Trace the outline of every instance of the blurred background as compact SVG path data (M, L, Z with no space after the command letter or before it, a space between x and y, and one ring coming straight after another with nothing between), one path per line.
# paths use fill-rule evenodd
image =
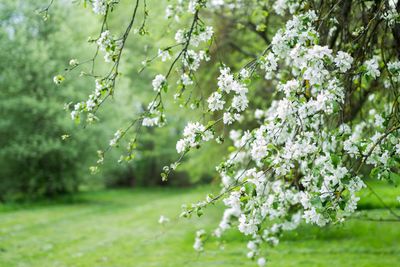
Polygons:
M29 1L1 0L0 8L0 266L234 266L255 266L254 262L246 260L246 240L232 230L221 242L212 242L201 255L193 251L194 232L201 227L211 231L216 227L223 210L222 204L211 208L205 218L186 220L178 218L181 204L202 200L209 191L217 192L219 182L213 169L230 145L228 141L223 146L207 145L187 158L179 170L171 176L168 182L161 182L160 174L162 167L177 160L175 145L186 122L201 117L200 111L189 113L170 103L166 102L169 126L158 129L144 129L139 140L137 158L130 163L117 163L122 151L117 148L108 153L100 172L92 176L88 168L97 161L96 151L105 148L116 130L135 118L135 113L153 97L151 81L155 74L167 68L166 64L155 63L139 74L142 61L156 54L159 48L171 43L175 29L162 19L167 1L149 1L150 13L148 24L151 34L128 41L122 64L122 76L118 81L115 96L106 103L98 114L100 121L87 127L75 124L63 108L64 104L84 100L93 88L93 80L79 75L80 69L68 74L62 86L56 86L51 78L66 67L71 57L83 61L93 56L95 46L85 41L90 36L98 36L100 19L78 1L55 1L46 21L37 11L49 4L47 0ZM400 229L397 222L378 222L387 212L375 198L364 191L360 207L360 218L352 220L345 226L320 229L304 226L285 237L278 249L270 249L271 266L397 266L400 261ZM244 65L246 57L262 49L266 37L253 31L236 29L233 23L224 17L208 16L220 38L210 53L233 68ZM209 62L199 74L202 84L197 96L209 94L214 89L217 71L215 62ZM124 29L131 7L130 1L121 1L109 26L116 34ZM377 189L391 207L400 208L394 198L400 191L376 182ZM253 98L252 107L262 107L268 105L269 99ZM251 94L265 94L269 86L256 86ZM171 221L163 225L156 223L161 214L167 216ZM100 70L104 67L99 59L96 66ZM377 220L362 220L364 215ZM249 50L242 51L241 44ZM268 31L274 31L273 24Z
M161 183L160 174L162 167L176 160L178 155L175 149L175 144L179 137L181 129L190 118L196 119L201 115L194 113L185 115L174 105L167 103L169 111L169 127L158 129L143 129L138 148L139 154L131 164L117 164L121 152L117 148L108 154L100 173L96 175L90 175L89 169L97 160L96 150L105 148L116 130L134 118L141 106L146 105L153 97L151 82L155 72L166 68L165 64L156 63L139 75L138 71L142 66L141 62L147 58L157 54L157 49L173 35L172 29L165 29L167 23L155 17L149 21L149 28L155 29L148 36L130 41L124 55L125 60L122 65L122 76L119 80L114 98L107 102L98 114L99 123L87 126L74 124L68 112L63 110L64 104L84 100L93 89L94 79L79 76L80 69L68 74L62 86L56 86L51 78L67 67L70 59L75 58L81 61L91 58L94 53L95 45L86 42L89 36L97 36L99 29L100 19L92 14L90 8L83 8L81 3L74 4L69 1L57 1L51 8L48 19L44 20L37 10L46 6L48 1L8 1L2 1L0 6L1 84L0 117L0 200L13 200L52 196L97 188L151 186L159 185L186 186L200 183L209 182L213 179L213 164L197 164L199 158L206 157L201 152L194 157L166 184ZM115 12L121 16L114 16L110 26L117 33L122 31L130 11L131 4L126 1ZM164 14L165 5L153 5L152 9L153 14ZM207 159L216 162L219 153L210 153L213 147L208 147ZM96 66L98 70L105 69L101 54ZM201 77L207 80L214 75L210 72Z

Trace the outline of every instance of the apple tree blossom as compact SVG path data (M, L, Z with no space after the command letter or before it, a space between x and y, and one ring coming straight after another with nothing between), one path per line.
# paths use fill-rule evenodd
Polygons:
M174 92L171 100L185 108L199 109L205 119L189 118L180 140L176 143L177 161L165 166L162 175L163 179L174 179L172 174L188 153L194 153L206 142L221 143L229 139L232 145L225 157L215 164L221 183L221 193L208 195L203 201L186 205L181 216L201 215L206 207L220 200L226 206L219 223L211 234L199 229L195 235L194 250L202 251L208 235L219 239L229 228L235 228L249 239L246 255L262 267L269 263L265 245L276 246L284 232L296 229L301 223L312 224L320 227L343 222L356 211L360 190L366 187L376 194L365 178L394 181L400 170L400 5L399 0L365 1L272 0L268 1L238 0L174 0L169 2L162 19L178 28L171 37L173 42L164 47L158 47L154 56L145 60L143 70L157 60L166 66L166 72L151 74L154 78L149 86L155 96L127 127L119 129L111 140L107 149L99 152L101 164L107 151L124 140L128 140L127 152L121 160L131 160L136 149L137 133L141 127L168 127L168 113L165 106L165 98L169 97L168 90ZM93 93L86 99L69 107L72 119L90 122L96 121L96 112L118 88L119 67L128 37L139 38L147 33L146 19L151 12L145 0L132 0L132 13L121 35L112 32L107 23L120 3L114 0L84 1L101 20L98 36L89 40L98 48L93 58L83 63L74 59L66 71L87 63L91 65L99 54L109 65L109 71L103 76L93 70L85 74L94 77ZM253 44L232 44L233 49L242 54L244 64L230 64L214 58L217 54L220 28L216 27L216 20L221 19L235 25L238 31L244 28L260 38L263 48L256 52L248 52ZM199 73L213 63L219 73L210 92L201 100L189 97L201 89ZM60 74L54 77L54 82L59 85L65 78ZM256 98L266 99L263 105L255 105ZM390 208L391 216L400 220L400 215ZM269 88L262 92L256 88ZM166 221L161 216L160 223Z

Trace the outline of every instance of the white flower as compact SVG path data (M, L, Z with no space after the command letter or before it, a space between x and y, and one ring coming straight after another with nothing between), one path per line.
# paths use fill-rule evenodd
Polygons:
M383 128L384 127L383 124L385 121L385 120L381 115L377 114L376 113L375 118L374 125L379 128Z
M58 85L62 83L65 79L62 75L57 75L53 77L53 82Z
M165 114L158 109L156 107L157 103L153 101L154 102L150 102L148 106L148 112L142 121L142 125L147 127L151 127L155 126L162 127L166 122Z
M347 203L345 209L345 211L349 213L353 213L357 208L357 203L360 199L361 198L357 197L353 194L350 196L350 200Z
M389 62L387 63L388 69L389 71L392 76L393 81L398 82L400 82L400 61L397 61L393 62Z
M299 82L296 80L294 79L289 81L285 84L280 84L277 89L284 92L286 97L289 97L293 94L300 90L301 90Z
M336 66L341 72L345 72L351 68L351 65L353 61L353 58L347 53L342 51L338 51L337 55L334 59L335 64Z
M398 0L389 0L388 3L388 9L387 7L384 11L383 9L383 15L382 13L381 18L385 19L388 23L389 26L393 27L393 25L397 23L399 18L399 14L396 7Z
M101 34L96 43L101 51L102 51L106 54L104 56L105 62L112 62L117 60L117 58L122 46L122 41L120 40L116 40L111 34L109 30L104 30Z
M121 130L117 130L114 135L113 139L110 140L109 145L112 146L116 146L116 145L120 139L122 135L122 131Z
M222 97L221 93L215 92L211 94L207 101L208 102L208 106L209 108L212 112L218 110L222 110L225 103L225 101L221 99Z
M201 51L203 50L197 52L193 50L188 50L185 55L182 59L182 61L185 67L189 68L192 71L196 71L200 66L201 61L206 61L210 60L205 51Z
M276 13L277 14L281 16L283 16L285 13L286 8L287 10L287 2L289 1L285 0L276 0L273 6L273 8Z
M198 230L196 233L195 241L193 247L195 250L199 252L204 250L203 244L204 245L203 239L204 239L206 233L205 230L201 229L202 230Z
M322 226L326 225L327 222L326 221L320 213L319 214L313 206L310 210L308 210L304 211L303 219L304 218L307 224L308 223L314 223L318 225L318 226Z
M221 90L227 92L225 93L230 93L231 89L231 86L234 81L234 77L233 76L230 72L230 68L226 67L220 69L220 75L218 78L218 86Z
M166 18L171 18L172 16L173 14L174 16L174 7L172 5L168 5L166 8L165 15Z
M177 153L179 153L179 154L185 151L187 147L187 143L186 140L182 139L180 140L178 140L176 146Z
M247 107L249 102L246 96L247 95L241 94L239 95L235 95L232 100L232 107L238 111L244 111Z
M254 142L251 152L251 156L255 161L259 161L265 157L267 156L267 147L265 141L266 140L256 140L259 142Z
M200 238L195 238L195 241L193 246L194 250L198 251L202 251L204 250L203 245L203 243Z
M154 118L149 117L145 117L144 119L143 117L142 125L146 127L151 127L155 126L159 124L159 117L152 117Z
M181 81L184 86L188 86L192 84L193 84L193 82L189 76L190 75L188 75L185 73L181 75L181 79L180 79Z
M261 267L264 267L266 265L266 261L265 258L262 257L257 260L257 264Z
M399 157L400 155L400 143L399 143L395 146L396 150L396 153Z
M225 0L211 0L210 3L211 6L215 8L217 8L221 7L225 4L224 1Z
M196 35L197 34L193 34L191 40L191 45L197 47L200 43L209 41L211 38L213 34L213 29L211 26L207 26L204 31L203 31Z
M261 69L265 70L265 79L270 80L268 79L272 79L272 75L277 69L277 60L275 55L271 52L265 57L265 58L262 63L260 67L261 67Z
M175 35L175 39L177 43L182 43L186 42L185 31L181 29L177 31Z
M165 224L169 222L170 221L169 218L165 217L166 216L161 215L158 221L159 224Z
M257 224L256 220L252 218L248 219L246 217L244 214L242 214L239 219L239 225L238 227L239 231L246 235L250 235L254 234L257 230Z
M97 14L101 15L105 15L107 10L107 5L111 8L115 5L119 3L119 0L93 0L92 3L92 8L94 13Z
M74 120L78 118L79 116L79 112L78 112L74 110L73 111L72 110L70 114L72 119Z
M228 125L232 124L235 120L231 113L227 112L226 111L223 115L223 123Z
M93 12L96 13L94 14L105 15L107 6L106 0L93 0L92 2Z
M188 149L199 146L201 141L208 141L212 139L213 137L213 133L203 125L198 122L193 123L189 122L184 129L183 134L183 138L178 141L176 145L177 152L180 153L184 152Z
M375 55L373 58L364 62L364 66L366 67L366 75L367 75L375 79L380 76L380 74L378 62L378 59Z
M69 65L73 67L77 66L79 63L80 62L76 59L72 59L69 61Z
M284 37L282 32L280 29L275 35L272 40L272 49L273 51L277 56L284 57L288 50L289 50L289 45L288 47L286 37Z
M92 111L96 106L96 104L94 100L92 99L90 99L86 101L86 107L88 111Z
M321 59L322 59L325 57L331 58L332 50L327 47L329 46L323 46L315 45L307 51L307 53L306 58L310 60Z
M256 109L254 114L256 119L260 119L265 115L264 111L260 109Z
M239 72L241 73L239 73L241 78L244 79L249 78L250 74L248 70L244 68Z
M158 57L161 57L161 61L164 62L170 59L171 59L171 57L169 51L170 50L163 50L159 49L158 52Z
M154 91L159 92L161 91L161 89L164 85L166 81L166 80L165 76L164 76L160 74L156 75L152 82L152 84Z
M197 8L198 8L198 1L196 0L190 0L188 6L188 11L193 14L195 13Z

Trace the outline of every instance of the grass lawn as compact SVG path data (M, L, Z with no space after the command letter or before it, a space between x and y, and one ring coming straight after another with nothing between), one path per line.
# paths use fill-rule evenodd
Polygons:
M14 266L55 267L60 266L111 267L145 267L156 266L160 267L221 266L231 267L242 266L257 266L245 258L246 242L241 236L232 231L228 233L222 250L213 240L208 244L204 253L198 254L192 248L195 230L201 228L212 230L217 224L221 215L222 205L206 209L206 217L188 219L178 219L181 204L203 199L209 187L193 189L154 189L116 190L82 193L72 198L64 198L52 203L41 203L22 205L0 205L0 267ZM400 266L400 222L381 222L353 219L340 226L331 226L321 229L305 225L296 231L287 234L277 248L269 249L269 266L374 266ZM360 204L362 214L374 218L390 218L389 214L375 198L366 191L362 194L365 199ZM385 202L400 211L395 199L400 193L399 188L389 189L384 185L374 184L374 188L383 195ZM164 227L156 222L161 214L171 217L171 222Z

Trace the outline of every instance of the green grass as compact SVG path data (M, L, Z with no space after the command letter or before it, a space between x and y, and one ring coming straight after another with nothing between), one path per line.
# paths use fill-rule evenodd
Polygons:
M220 249L216 242L212 241L207 245L205 253L197 254L192 248L195 230L201 228L212 230L217 224L221 214L222 206L213 207L206 210L206 215L200 218L178 219L181 204L203 199L210 187L194 189L157 189L117 190L83 193L73 198L63 198L56 201L22 205L11 204L0 206L0 267L14 266L55 267L59 266L112 267L144 267L155 266L159 267L222 266L255 266L255 263L245 258L246 242L240 235L233 231L229 232L225 238L224 249ZM277 248L268 249L269 266L400 266L400 222L381 222L353 219L340 226L331 226L321 229L306 225L300 227L297 231L286 234ZM362 214L371 218L390 218L389 214L375 198L364 191L360 206L365 209ZM383 200L393 207L398 208L395 198L400 192L382 185L374 184L374 188L385 196ZM156 222L161 214L171 217L172 221L164 227Z

